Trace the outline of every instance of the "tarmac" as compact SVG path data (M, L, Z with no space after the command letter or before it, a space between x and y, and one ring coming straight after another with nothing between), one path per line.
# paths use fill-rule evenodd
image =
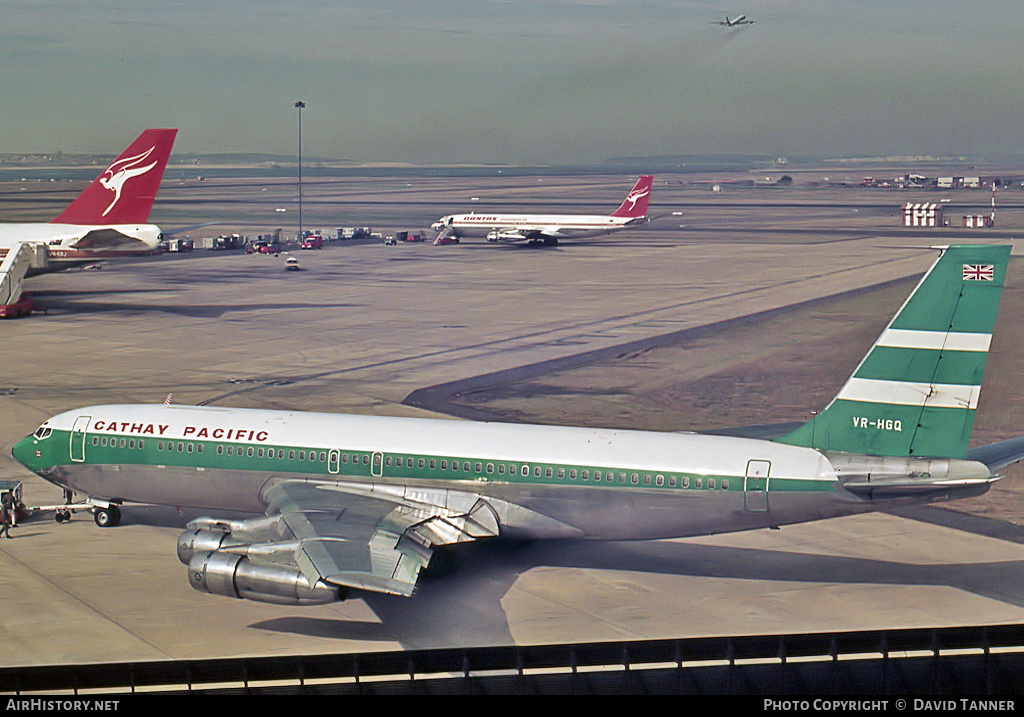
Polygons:
M332 242L321 251L295 251L303 271L284 271L285 256L203 251L123 262L29 279L28 290L47 311L0 323L4 376L0 380L0 479L24 479L28 505L58 503L61 492L15 464L9 448L51 414L97 403L164 402L416 416L477 418L670 430L718 429L804 420L826 403L934 258L933 244L974 241L1016 244L975 425L974 443L1018 435L1024 351L1017 345L1024 314L1024 247L1013 241L1013 217L1001 231L902 230L895 208L907 198L891 194L892 212L875 196L820 194L710 197L707 192L655 183L652 211L659 219L629 232L537 250L468 241L456 246ZM193 591L175 554L175 538L195 513L168 507L126 506L120 527L100 530L85 512L60 525L43 513L14 529L14 539L0 542L3 666L232 656L306 654L435 647L1014 623L1024 620L1021 473L1016 467L986 496L960 504L846 518L773 530L656 542L483 544L467 546L452 573L424 577L413 599L368 595L326 606L294 608L223 598ZM613 210L631 184L627 178L547 178L544 198L521 179L395 181L356 193L354 181L311 188L306 226L425 226L484 189L489 200L527 209L568 205L578 196L596 197L594 210ZM196 191L194 187L167 186L167 215L197 222L256 217L250 226L269 226L275 201L255 202L259 185Z

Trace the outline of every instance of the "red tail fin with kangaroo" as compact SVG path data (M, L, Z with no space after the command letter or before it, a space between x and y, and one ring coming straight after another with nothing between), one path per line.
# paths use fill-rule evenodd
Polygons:
M627 197L620 206L612 215L616 217L638 218L646 216L649 198L651 191L653 180L653 176L641 176Z
M136 224L147 222L171 152L177 129L147 129L52 222L82 225Z

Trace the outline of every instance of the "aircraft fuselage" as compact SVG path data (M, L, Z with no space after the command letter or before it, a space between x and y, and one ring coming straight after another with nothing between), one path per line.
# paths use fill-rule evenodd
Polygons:
M601 235L617 231L631 224L637 223L637 219L597 215L516 215L472 213L446 217L432 227L439 230L449 226L451 235L459 237L485 237L492 241L510 242L539 240L545 237L562 238L581 238Z
M878 502L843 489L840 472L825 454L813 449L751 439L708 435L253 410L143 405L94 407L60 414L15 446L15 457L38 474L62 487L115 502L132 502L264 513L266 491L276 480L300 479L370 495L380 493L443 508L461 495L483 496L497 515L503 534L538 538L651 539L725 532L794 523L877 509Z
M152 224L131 224L85 225L46 223L0 223L0 260L23 243L38 244L46 246L47 262L46 267L35 267L29 271L28 275L50 272L105 259L135 256L152 252L158 247L161 237L161 228Z

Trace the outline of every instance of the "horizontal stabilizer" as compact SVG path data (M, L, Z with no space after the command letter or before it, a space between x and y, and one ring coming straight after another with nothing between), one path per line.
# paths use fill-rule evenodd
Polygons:
M145 242L137 237L131 236L112 228L90 230L71 246L76 250L87 251L122 250L127 248L134 251L145 250L147 247Z
M966 454L967 460L983 463L993 472L1000 470L1024 458L1024 435L992 444L971 449Z

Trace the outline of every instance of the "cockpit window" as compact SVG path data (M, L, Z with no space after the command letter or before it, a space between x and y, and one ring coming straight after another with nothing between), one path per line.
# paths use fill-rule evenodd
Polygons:
M36 439L41 440L46 438L50 436L52 432L52 428L45 425L41 425L33 435Z

